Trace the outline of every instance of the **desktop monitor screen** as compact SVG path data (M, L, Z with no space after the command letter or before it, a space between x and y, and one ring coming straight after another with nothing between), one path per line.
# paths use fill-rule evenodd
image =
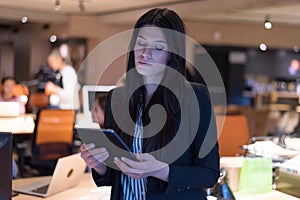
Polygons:
M108 92L114 88L115 88L115 86L111 86L95 85L85 85L82 90L83 100L83 112L85 117L91 117L91 113L90 110L92 109L95 99L98 96L96 95L102 94L107 95Z
M0 156L1 160L0 171L2 172L0 176L0 199L3 200L9 200L11 199L12 191L12 133L2 132L0 132Z

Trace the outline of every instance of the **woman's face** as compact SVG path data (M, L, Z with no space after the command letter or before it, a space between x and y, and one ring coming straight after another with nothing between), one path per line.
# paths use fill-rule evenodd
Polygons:
M97 123L102 127L104 123L104 111L100 106L98 100L95 100L93 107L91 110L93 122Z
M135 65L138 73L145 78L151 77L154 78L162 78L169 58L168 45L166 38L164 34L160 28L151 26L146 26L141 28L137 36L136 43L134 47Z
M60 69L62 65L62 59L59 57L52 55L50 56L49 56L47 61L48 61L49 66L54 70L60 70Z
M13 90L16 84L14 80L11 80L9 79L5 81L2 87L3 87L3 92L5 96L9 97L13 96Z

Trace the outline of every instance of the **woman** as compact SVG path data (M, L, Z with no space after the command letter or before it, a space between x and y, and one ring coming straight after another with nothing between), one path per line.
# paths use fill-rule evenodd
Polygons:
M8 76L9 77L5 77L1 80L2 86L2 90L0 93L0 102L19 102L20 108L20 114L24 114L26 110L25 107L24 103L21 100L20 96L15 96L14 93L14 89L16 85L16 81L14 77Z
M92 119L94 123L98 123L101 128L105 127L104 126L104 118L105 112L104 114L105 108L105 103L107 95L105 94L97 94L95 98L95 101L91 110Z
M211 115L211 105L207 89L203 85L189 84L184 80L185 64L185 30L183 22L174 11L167 9L152 9L143 15L137 22L131 39L125 86L114 89L108 97L106 104L104 127L114 129L131 148L136 155L137 162L124 157L115 157L114 161L117 167L108 166L104 163L109 157L109 151L105 148L95 148L95 144L87 144L82 146L82 157L93 170L93 176L95 183L99 186L108 185L112 186L111 200L144 199L181 199L206 199L204 188L212 187L216 183L219 176L219 157L215 126L210 127ZM209 128L216 141L205 156L200 156L200 150ZM196 104L191 101L194 92L196 99ZM200 116L194 114L198 109ZM127 107L130 111L127 115ZM192 91L188 90L191 85Z

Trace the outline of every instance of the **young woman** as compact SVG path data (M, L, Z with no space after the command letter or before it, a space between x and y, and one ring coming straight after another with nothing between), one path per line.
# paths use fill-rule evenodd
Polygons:
M105 94L97 94L95 98L95 101L91 110L91 113L93 122L98 123L101 128L105 127L104 126L104 118L105 112L104 114L105 108L106 97L107 95Z
M219 176L219 157L217 139L217 132L215 126L210 126L214 121L211 104L208 92L205 86L186 82L184 77L185 67L185 28L181 19L174 11L167 9L152 9L143 15L137 22L131 39L125 86L114 89L110 94L106 102L105 119L104 127L114 129L128 145L136 155L137 161L124 157L115 157L114 161L117 167L109 166L105 162L110 156L108 148L95 148L95 144L87 144L82 146L82 157L93 170L93 179L98 186L112 185L111 200L134 200L154 199L181 200L206 199L204 188L212 187L217 181ZM215 141L209 148L208 153L202 153L205 139L209 131ZM193 103L193 93L196 101Z
M0 93L0 102L18 102L20 105L20 114L24 114L26 110L25 107L25 106L20 97L21 96L15 96L14 93L14 89L16 85L16 81L14 77L8 76L9 77L5 77L1 80L2 86L2 90Z

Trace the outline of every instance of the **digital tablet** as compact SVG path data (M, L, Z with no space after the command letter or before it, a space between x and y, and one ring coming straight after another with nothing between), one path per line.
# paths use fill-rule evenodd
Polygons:
M104 147L108 150L109 154L109 158L104 162L109 166L114 165L114 157L126 157L133 160L136 160L136 158L132 151L115 131L111 129L107 129L85 128L74 128L75 131L79 136L82 142L86 144L93 143L98 147Z

